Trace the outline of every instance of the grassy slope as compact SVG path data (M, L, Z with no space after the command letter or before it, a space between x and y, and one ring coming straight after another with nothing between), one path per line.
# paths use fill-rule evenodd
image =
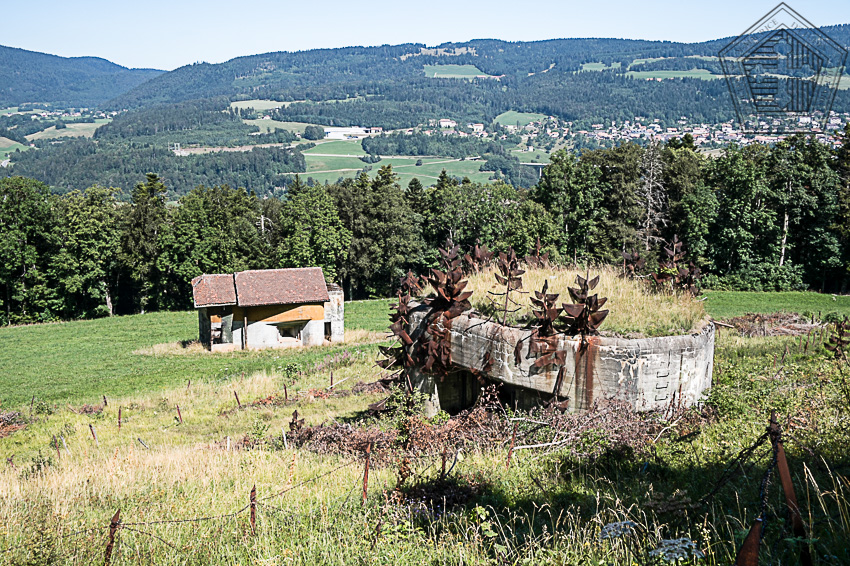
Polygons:
M442 65L424 65L424 71L426 76L430 78L451 78L470 79L482 75L487 75L483 71L472 65L465 65L446 64Z
M309 424L352 419L378 396L372 395L323 399L307 391L328 385L327 371L303 376L288 392L302 391L297 405L238 408L232 392L239 391L243 406L280 390L281 376L272 370L242 376L229 370L222 380L195 381L188 392L180 375L170 387L130 390L96 415L75 414L61 406L54 415L39 414L27 428L0 440L0 458L15 456L16 467L0 466L0 550L30 541L38 548L52 547L72 557L50 563L87 565L103 559L105 525L118 507L125 523L191 518L228 513L244 507L254 484L260 498L295 489L258 506L256 536L250 536L246 511L235 518L195 523L162 523L138 527L159 540L126 528L120 532L114 564L491 564L507 553L508 563L553 564L638 564L661 538L693 537L707 556L706 565L729 564L759 505L759 482L769 459L763 449L706 505L686 505L686 513L652 511L647 500L677 503L682 496L694 501L709 491L732 458L762 433L771 408L795 419L794 442L785 444L805 522L813 521L817 564L833 554L832 564L847 563L848 512L846 439L837 367L820 352L796 353L793 340L781 338L742 339L725 330L719 331L712 402L720 411L717 419L693 426L688 420L670 422L672 436L660 435L649 454L611 455L599 461L576 466L565 451L549 456L535 450L514 452L509 470L505 466L507 447L483 448L468 444L454 471L459 477L486 479L491 484L467 506L436 516L384 498L396 484L397 463L376 463L370 472L369 500L361 507L362 463L352 458L282 448L279 438L295 407ZM128 343L178 339L194 332L193 313L173 313L79 323L2 329L0 356L11 349L36 359L57 348L53 341L67 341L64 364L74 370L78 349L91 342L90 329L109 327L111 335ZM797 550L782 531L782 490L770 489L771 520L762 552L771 563L794 563ZM368 329L384 328L388 301L346 303L349 324ZM341 389L375 377L376 371L366 351L351 365L334 372ZM598 540L602 525L624 519L640 524L640 534L630 543ZM249 432L268 437L269 442L256 450L225 450L227 436L235 443ZM439 471L440 457L423 455L410 461L414 472L433 479ZM831 469L824 472L798 444L814 447ZM23 551L14 551L12 563L46 563ZM51 436L62 435L68 442L58 461ZM84 354L105 363L109 354L88 346ZM62 540L54 537L94 527L98 532ZM29 475L36 461L53 460L44 472ZM805 425L808 412L817 412L817 432ZM522 424L516 443L527 441L530 425ZM182 356L169 354L163 360L180 367ZM184 425L175 423L176 404L181 406ZM123 430L116 427L118 407L122 407ZM89 424L97 429L99 445L90 437ZM26 344L8 342L17 335L28 337ZM782 356L782 367L773 367L774 356ZM787 344L793 346L787 360L782 354ZM763 294L762 304L777 297ZM639 549L633 558L625 547ZM1 376L16 368L3 366ZM44 330L36 341L32 331ZM807 460L811 476L803 475Z
M27 136L28 140L32 141L40 139L54 139L68 137L92 137L95 130L103 124L111 122L111 118L97 118L94 123L68 123L64 129L58 130L54 127L46 128L48 129Z
M850 296L836 296L807 292L794 292L772 293L728 291L707 291L706 308L710 315L718 319L734 317L747 313L759 313L788 312L819 314L824 315L831 312L837 312L845 316L850 316Z
M288 351L237 352L213 355L188 351L174 355L151 355L133 352L159 344L197 340L197 314L193 311L182 312L164 312L105 319L25 326L0 329L0 401L4 407L20 406L30 401L32 396L51 402L92 402L104 395L108 397L124 396L140 391L152 391L187 382L226 380L245 372L270 371L284 363L311 364L322 357L358 346L339 346ZM387 303L383 301L346 303L346 329L385 330L387 325Z
M518 122L520 126L525 126L532 122L542 120L546 118L546 115L538 113L532 113L511 111L507 111L499 115L495 119L496 122L502 125L516 125Z

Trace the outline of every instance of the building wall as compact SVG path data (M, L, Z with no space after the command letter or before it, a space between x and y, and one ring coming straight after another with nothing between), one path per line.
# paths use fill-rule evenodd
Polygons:
M232 341L238 349L244 345L250 349L283 348L321 345L324 340L324 322L325 318L324 305L320 303L299 305L274 305L254 307L233 307ZM247 344L243 343L244 323L246 315L248 320L247 337ZM293 334L292 338L283 334Z
M330 329L329 338L331 343L343 342L345 337L344 330L344 293L341 287L334 285L329 287L328 290L330 301L324 304L324 321L326 325L330 325ZM327 330L324 334L328 335Z

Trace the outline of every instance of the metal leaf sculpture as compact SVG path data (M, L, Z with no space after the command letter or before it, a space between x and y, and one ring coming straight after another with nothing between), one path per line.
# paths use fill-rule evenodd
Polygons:
M561 337L556 326L557 321L562 313L563 308L555 305L560 294L548 293L548 280L546 280L541 291L535 291L531 301L533 306L532 313L534 317L532 333L529 339L529 356L538 356L532 365L535 368L546 368L554 365L559 367L553 394L558 396L564 377L567 350L559 350Z
M568 289L574 304L562 304L566 326L565 332L569 335L581 335L583 347L586 343L586 336L597 334L599 327L610 311L600 309L606 303L607 298L599 299L597 294L589 294L599 283L599 275L590 280L577 275L576 280L577 287Z
M486 245L481 245L480 240L476 239L475 245L471 247L469 252L464 257L464 261L468 264L470 271L477 273L488 267L495 253L489 250Z
M408 347L413 345L413 341L405 329L409 324L408 317L411 309L410 305L413 295L421 291L420 279L410 271L399 280L399 289L397 293L398 303L390 306L393 311L390 315L391 324L389 328L402 345L394 347L379 347L380 353L385 357L377 361L377 366L387 370L397 369L389 378L396 381L406 369L414 365L414 361Z
M541 254L542 248L541 242L539 237L537 237L535 247L534 253L526 256L524 258L526 265L534 269L542 269L549 266L549 253Z
M846 316L844 320L834 323L833 331L829 338L828 342L824 344L825 348L833 353L836 359L841 359L845 354L845 349L850 343L850 320Z
M522 290L522 275L526 272L519 267L519 262L515 252L512 247L509 247L508 252L500 252L497 261L497 272L493 274L500 284L505 286L505 293L500 293L489 291L491 295L504 297L504 304L496 307L502 311L502 325L506 325L508 314L520 310L520 305L510 297L511 292ZM495 300L491 299L492 303L496 304ZM513 304L516 308L510 308Z
M642 258L633 248L631 252L623 251L621 254L624 260L622 277L633 279L645 266L646 262L645 258Z
M471 308L470 298L473 293L464 290L468 282L463 279L463 272L461 268L461 260L458 256L459 247L447 239L445 248L440 248L442 270L431 269L431 275L425 278L435 291L435 296L425 299L424 303L429 306L430 310L426 317L427 333L420 342L420 352L424 361L422 370L435 374L444 379L452 365L451 354L451 328L453 319Z
M658 272L651 274L657 289L666 289L669 285L670 291L683 291L695 295L699 293L698 285L701 274L700 270L691 260L687 267L679 265L685 258L683 244L675 234L670 245L663 248L666 258L661 261Z

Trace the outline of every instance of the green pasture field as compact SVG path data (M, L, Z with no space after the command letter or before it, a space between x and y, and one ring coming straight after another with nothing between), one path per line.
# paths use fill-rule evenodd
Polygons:
M801 314L813 315L817 318L832 312L837 313L842 316L850 316L850 296L838 296L809 292L750 292L728 291L706 291L706 308L710 315L718 319L726 319L749 313L793 312Z
M473 65L466 65L445 64L441 65L424 65L424 72L427 77L432 78L447 78L472 79L478 76L487 75L485 73Z
M580 416L554 414L568 425L551 431L552 412L525 413L511 408L450 418L443 413L429 420L417 412L416 397L393 396L383 417L370 416L369 407L387 397L387 392L357 392L354 383L375 381L382 373L374 363L392 300L346 302L346 325L370 339L335 347L212 355L180 344L197 336L195 312L160 313L0 329L0 518L0 550L4 564L102 565L111 517L120 509L120 524L111 556L113 566L136 564L337 564L341 565L496 564L586 565L671 563L707 566L730 565L764 501L768 519L760 555L765 563L796 564L803 544L810 548L815 564L850 564L850 463L845 368L815 342L803 352L796 337L745 338L728 329L718 329L712 386L701 407L635 414L612 408ZM784 446L808 538L792 537L776 470L762 499L761 481L772 462L770 442L763 443L738 464L735 458L761 437L774 410L784 431ZM786 303L784 294L708 294L710 311L756 310ZM662 561L655 550L674 539L691 541L700 558ZM256 524L249 523L251 489L256 492ZM292 431L293 411L312 430ZM370 446L368 481L364 481L366 445ZM329 370L343 394L332 395ZM287 364L298 364L301 374L287 372Z
M316 146L304 152L305 156L312 154L354 155L358 156L366 154L359 140L320 140L316 142Z
M242 122L249 125L257 125L262 133L267 133L277 129L282 129L290 131L294 133L303 133L306 127L313 124L298 122L288 122L272 120L254 119L250 120L246 119Z
M230 107L239 109L252 108L257 111L269 110L287 106L293 102L285 102L257 99L253 99L251 100L237 101L231 102Z
M197 312L162 312L91 320L0 328L0 407L22 405L34 396L49 402L75 402L96 399L103 395L114 397L175 386L188 380L201 381L229 379L242 373L270 370L284 363L313 363L329 354L363 346L338 346L291 351L237 352L226 354L191 353L168 355L149 355L135 352L160 344L188 343L198 338ZM387 301L346 303L346 328L351 330L382 331L387 328Z
M2 115L14 113L18 111L18 107L7 107L9 108L4 108L0 109L0 115Z
M507 111L499 115L495 119L496 122L502 125L516 125L518 122L520 126L525 126L533 122L542 120L546 118L546 115L538 113L531 113L511 111Z
M620 68L621 64L620 62L615 62L610 65L606 65L601 62L592 62L588 63L583 63L581 67L581 71L596 71L607 70L615 68Z
M102 125L111 122L111 118L97 118L94 123L68 123L64 129L58 130L54 127L26 136L28 140L32 141L40 139L55 139L69 137L92 137L96 129Z
M646 71L630 71L625 74L631 77L637 79L659 78L663 79L682 78L698 78L704 80L713 80L725 78L722 75L716 75L705 69L695 69L687 71L668 70Z
M27 146L6 138L0 137L0 160L6 159L10 154L14 152L18 149L24 150L29 149Z

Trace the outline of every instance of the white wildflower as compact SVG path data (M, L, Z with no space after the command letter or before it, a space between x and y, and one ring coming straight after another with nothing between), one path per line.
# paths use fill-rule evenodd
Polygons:
M651 551L648 555L659 557L666 561L675 561L690 558L704 558L704 553L698 549L696 544L690 538L680 538L678 539L662 539L659 544L659 547Z
M621 522L617 522L606 524L602 529L598 537L600 541L608 539L614 539L623 537L632 533L637 525L637 524L631 521L623 521Z

